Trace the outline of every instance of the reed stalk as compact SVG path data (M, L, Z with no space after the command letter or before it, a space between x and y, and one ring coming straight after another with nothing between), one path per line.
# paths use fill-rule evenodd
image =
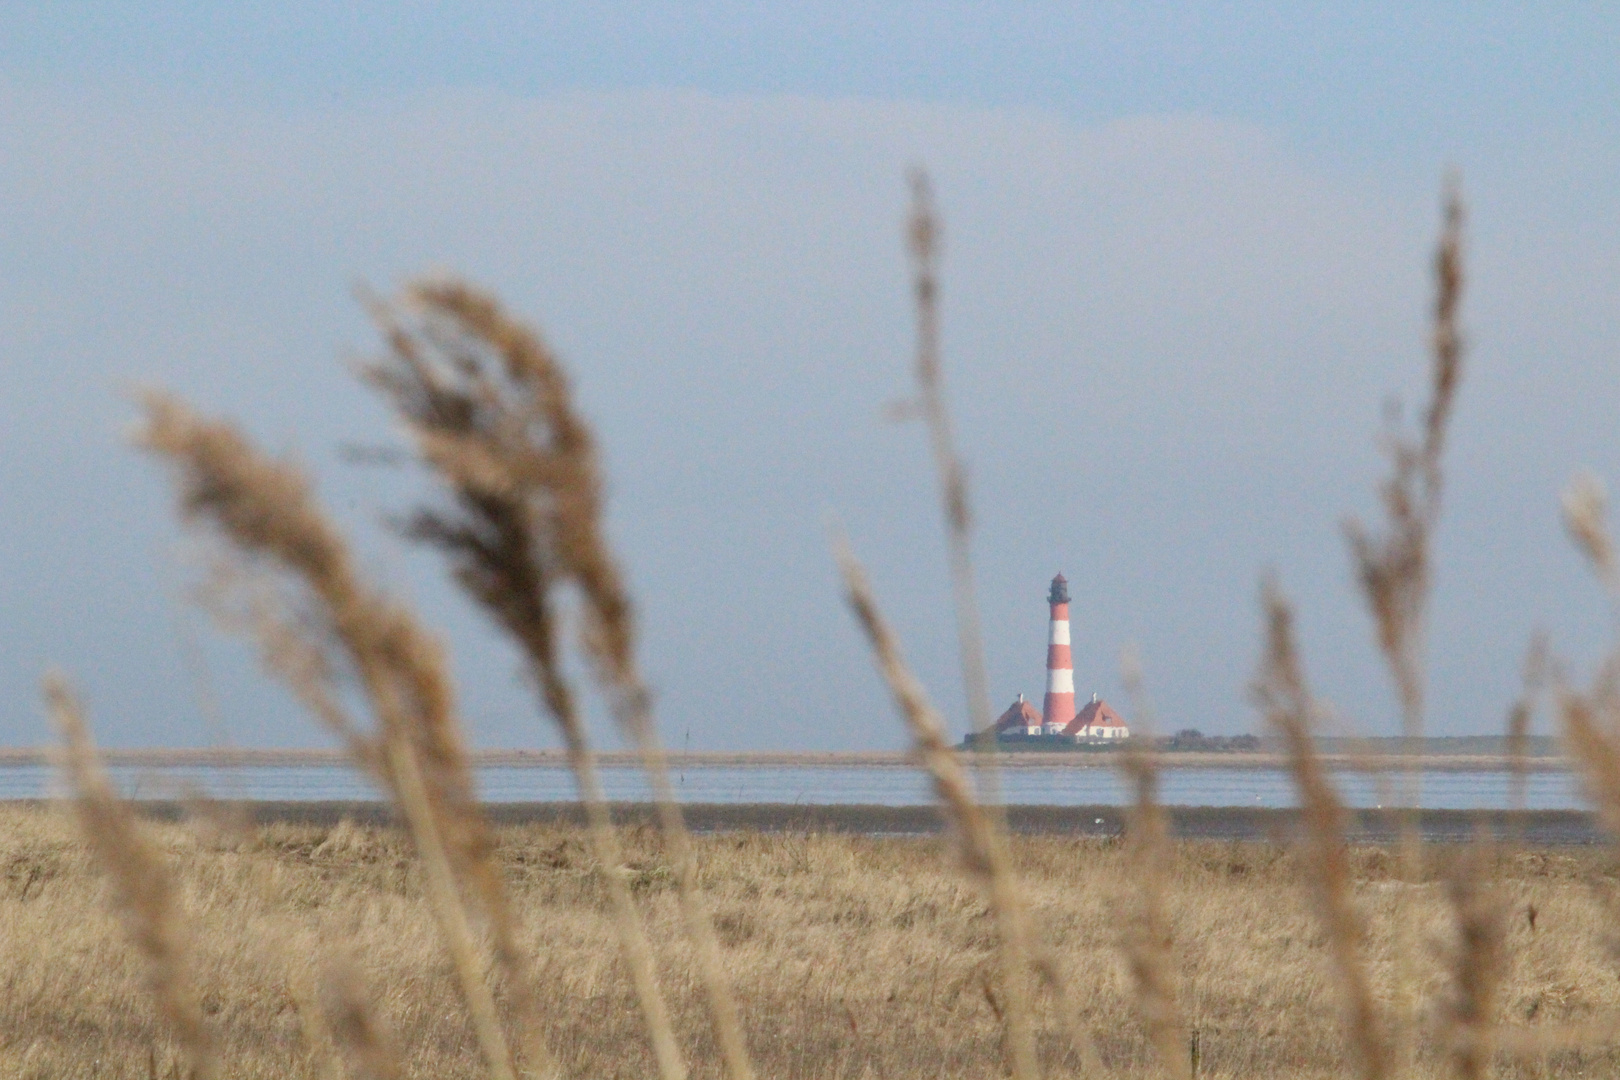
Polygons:
M1456 181L1448 180L1442 202L1442 226L1434 257L1435 293L1431 315L1429 395L1416 432L1406 431L1399 421L1399 409L1392 406L1382 444L1392 469L1378 491L1385 518L1382 534L1375 535L1353 517L1344 523L1360 586L1373 618L1376 640L1391 674L1400 707L1404 759L1400 797L1402 877L1410 885L1422 879L1423 852L1418 819L1421 775L1417 763L1424 723L1427 614L1432 582L1432 538L1440 516L1443 486L1443 452L1462 374L1463 340L1459 320L1464 281L1462 254L1464 211ZM1406 1034L1420 997L1415 961L1419 951L1412 912L1404 911L1398 922L1404 939L1398 966L1404 1007L1398 1014L1399 1045L1404 1060L1414 1048Z
M168 460L176 470L182 517L210 528L235 552L235 576L258 584L247 600L267 663L321 719L344 737L391 797L404 818L424 868L427 897L450 955L489 1074L497 1080L515 1077L513 1060L484 971L469 905L475 898L494 937L496 960L507 974L521 1024L534 1019L529 975L514 941L514 926L491 855L493 842L478 810L442 649L407 609L360 579L346 543L320 508L303 473L292 464L263 456L230 424L202 419L173 397L152 393L145 396L146 424L138 437L140 446ZM353 674L376 716L369 734L348 716L338 687L343 674ZM525 1041L532 1068L548 1077L557 1071L537 1032Z
M912 197L905 238L911 261L916 341L914 359L915 398L902 403L896 414L901 417L919 416L925 424L942 503L960 664L969 730L982 738L991 735L992 716L980 618L971 558L972 515L965 467L956 446L954 428L945 397L939 323L939 269L942 228L927 173L915 168L909 176ZM1068 983L1056 961L1030 934L1014 885L990 883L990 891L1012 889L1011 902L997 909L1005 912L1002 937L1011 955L1003 975L1017 967L1009 986L1009 1005L1001 1011L1007 1020L1009 1055L1016 1075L1027 1053L1031 1068L1039 1069L1033 1052L1033 1035L1024 1035L1018 1002L1029 996L1023 957L1028 957L1052 990L1069 1036L1087 1074L1099 1075L1103 1070L1092 1039L1075 1008ZM998 772L993 752L978 769L979 793L975 796L970 785L960 791L973 806L974 828L984 830L988 843L1000 844L1005 827L1000 805ZM863 611L850 584L852 572L872 600L863 574L845 546L839 545L839 558L857 615ZM900 686L890 674L906 671L892 640L894 667L879 659L904 714L910 716ZM922 755L938 791L958 791L954 781L935 772L944 762ZM934 737L918 734L918 723L908 719L918 748ZM939 741L943 744L943 726L936 723ZM877 615L875 603L868 604L870 614ZM873 629L862 615L870 639ZM949 802L942 793L942 809Z
M1174 931L1164 902L1166 865L1169 857L1167 829L1163 812L1157 801L1157 770L1150 752L1134 747L1126 747L1126 770L1132 781L1134 794L1127 831L1136 888L1134 911L1125 931L1124 946L1133 984L1137 1008L1149 1040L1167 1074L1176 1080L1192 1080L1187 1035L1178 1000L1174 958Z
M1507 748L1510 771L1510 807L1517 823L1522 819L1526 806L1529 737L1539 707L1543 704L1552 668L1549 645L1545 634L1538 633L1533 636L1523 661L1521 693L1510 708L1507 719ZM1512 841L1516 847L1521 842L1520 829L1516 824Z
M65 677L53 672L45 676L43 690L49 714L64 743L62 761L74 792L74 805L84 839L113 886L115 902L131 941L146 962L147 977L157 1003L189 1061L191 1074L199 1080L211 1080L221 1074L213 1036L206 1024L192 975L181 904L161 855L138 826L132 811L116 794L99 760L80 702Z
M939 263L942 246L942 229L928 176L920 169L911 172L912 201L907 230L908 248L912 260L916 339L914 370L916 385L915 411L923 419L938 480L944 515L954 610L969 729L980 734L988 732L992 719L981 625L971 558L972 513L965 468L955 444L954 428L945 397L939 326ZM996 803L994 762L985 773L991 788L987 802Z
M677 882L684 925L693 947L717 1045L730 1080L749 1080L753 1076L737 1011L698 882L691 844L651 717L650 699L636 661L633 606L602 526L602 486L592 433L573 406L570 388L560 365L536 333L509 317L493 299L457 282L413 285L400 306L417 316L409 327L394 307L372 305L390 353L367 367L364 376L390 400L427 467L442 481L452 506L417 510L407 527L410 535L447 553L458 580L520 646L544 707L563 736L611 898L617 931L663 1076L679 1077L685 1069L657 980L643 925L617 869L621 859L575 694L561 667L556 594L572 585L584 603L584 654L648 774Z
M1381 1080L1392 1072L1391 1051L1363 957L1365 930L1353 897L1353 879L1344 844L1345 810L1317 754L1312 733L1317 707L1308 686L1294 637L1292 608L1274 580L1265 582L1262 599L1266 628L1266 648L1253 691L1269 725L1282 739L1305 825L1304 846L1312 904L1325 932L1349 1042L1362 1080Z
M1192 1068L1188 1047L1188 1032L1178 1000L1173 927L1165 902L1167 868L1170 860L1168 824L1157 797L1158 771L1152 748L1153 716L1147 703L1140 663L1134 649L1127 648L1122 658L1123 677L1136 714L1137 734L1125 742L1123 768L1132 786L1133 800L1127 815L1127 834L1136 892L1122 942L1132 978L1135 999L1147 1036L1167 1073L1175 1080L1191 1080Z
M1011 865L1001 830L976 799L968 772L946 738L942 719L902 657L897 638L881 613L864 570L841 540L834 546L849 604L870 644L879 670L912 737L914 753L931 780L944 819L951 830L959 863L966 875L983 889L995 918L1000 942L1000 973L1003 990L1002 1017L1008 1061L1015 1080L1034 1080L1039 1074L1029 981L1032 941L1027 911Z

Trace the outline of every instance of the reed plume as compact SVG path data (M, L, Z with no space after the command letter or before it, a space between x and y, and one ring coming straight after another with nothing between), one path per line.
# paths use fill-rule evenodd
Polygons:
M1587 471L1575 476L1562 496L1564 524L1578 550L1585 555L1609 599L1615 636L1588 689L1574 687L1560 668L1550 663L1553 694L1567 751L1574 760L1586 794L1610 836L1620 843L1620 569L1616 566L1615 549L1607 519L1607 500L1600 479ZM1562 1031L1515 1031L1509 1048L1522 1056L1593 1044L1611 1043L1620 1031L1620 1020L1610 1017ZM1498 1045L1508 1041L1498 1032Z
M1316 752L1312 730L1317 707L1309 689L1295 641L1292 608L1274 580L1266 580L1262 598L1266 627L1266 646L1253 692L1270 728L1282 739L1305 825L1304 851L1309 867L1310 894L1315 912L1325 931L1349 1041L1363 1080L1380 1080L1391 1072L1391 1053L1363 957L1365 930L1352 896L1353 878L1344 845L1345 810Z
M1587 791L1607 829L1620 839L1620 640L1612 644L1589 689L1582 691L1561 678L1555 680L1555 693L1566 743L1579 768ZM1577 475L1563 496L1564 523L1576 546L1587 558L1601 583L1610 588L1611 604L1620 601L1620 592L1613 591L1616 574L1613 543L1607 521L1606 502L1600 482L1589 473Z
M1584 470L1573 477L1561 497L1563 523L1572 540L1588 561L1613 600L1620 597L1620 566L1617 562L1613 543L1607 527L1607 494L1601 479L1594 473Z
M972 568L971 549L972 516L965 468L955 444L954 430L945 398L939 327L939 261L941 252L942 228L927 173L917 168L911 174L912 201L907 230L908 248L912 260L916 337L915 363L916 397L907 411L919 414L925 423L940 490L945 523L960 660L970 730L985 732L992 721L981 626ZM988 771L989 783L995 784L995 773Z
M1525 809L1526 770L1530 731L1536 714L1545 694L1552 665L1547 638L1543 633L1533 635L1522 665L1522 687L1520 695L1509 709L1507 727L1507 749L1511 778L1510 807L1518 814Z
M130 809L119 799L102 768L79 701L65 677L52 672L46 676L43 689L48 711L64 743L63 761L75 795L74 802L82 833L98 862L113 884L115 901L133 945L143 957L154 997L190 1062L192 1074L199 1080L211 1080L220 1074L213 1037L204 1022L200 1001L191 975L181 906L162 856L142 834Z
M1383 535L1375 536L1353 517L1344 525L1362 589L1373 616L1377 640L1393 676L1402 709L1403 733L1410 741L1421 736L1424 704L1424 638L1431 579L1431 541L1440 513L1443 482L1442 455L1462 370L1463 343L1458 320L1463 287L1462 246L1463 205L1457 189L1449 185L1444 200L1442 229L1434 259L1436 291L1432 315L1429 399L1417 433L1404 432L1392 415L1383 446L1391 461L1391 473L1379 490L1387 521Z
M1030 1080L1039 1076L1028 978L1032 949L1028 917L1000 829L979 803L964 765L945 737L943 721L901 655L898 640L879 609L865 572L844 543L838 542L835 551L849 604L873 651L877 666L913 739L913 752L931 780L940 809L954 840L954 848L964 873L984 890L998 925L1003 1002L1001 1010L1009 1062L1015 1080Z
M543 704L562 733L612 899L616 925L663 1075L674 1078L685 1073L639 916L618 870L620 855L575 693L562 669L556 618L559 592L571 585L581 597L584 617L583 650L619 724L637 749L649 776L678 886L683 919L694 949L717 1043L731 1080L753 1077L735 1004L699 887L689 837L651 717L650 699L636 659L633 605L602 528L602 480L592 433L574 407L568 379L537 333L508 316L495 300L461 283L445 281L412 285L398 309L375 303L372 308L390 348L388 355L366 367L364 375L392 404L428 467L448 489L450 507L419 509L406 526L410 535L447 553L459 581L521 647Z
M173 397L151 392L144 397L146 424L137 437L141 446L173 464L179 486L181 515L189 522L210 527L236 552L235 574L257 584L247 595L265 659L320 718L346 739L391 796L406 822L424 869L424 888L449 952L490 1076L503 1080L514 1077L513 1061L483 969L469 900L482 909L523 1023L532 1021L531 982L515 942L515 929L491 855L492 840L477 806L442 649L406 608L360 579L347 544L320 508L303 473L295 465L263 456L230 424L203 419ZM347 674L358 681L376 717L369 733L347 714L339 681ZM534 1068L547 1076L556 1072L540 1038L534 1033L525 1043Z
M1415 883L1422 875L1422 843L1418 825L1419 775L1417 760L1424 723L1426 628L1432 580L1431 543L1440 516L1443 485L1442 457L1462 373L1463 343L1459 320L1464 280L1462 257L1463 205L1455 181L1448 181L1443 199L1441 231L1434 257L1435 296L1431 313L1429 395L1416 432L1405 431L1396 408L1390 408L1383 444L1392 468L1378 491L1386 519L1382 534L1375 535L1353 517L1344 526L1362 592L1373 618L1376 639L1391 674L1400 706L1404 764L1401 775L1401 868L1406 882ZM1397 1028L1403 1055L1410 1050L1405 1020L1417 1007L1416 941L1408 940L1399 951L1399 983L1406 1007ZM1415 934L1409 898L1402 898L1399 933Z

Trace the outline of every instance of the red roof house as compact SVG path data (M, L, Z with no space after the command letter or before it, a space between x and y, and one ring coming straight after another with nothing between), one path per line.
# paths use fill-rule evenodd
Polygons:
M1121 739L1129 736L1129 730L1124 721L1112 707L1094 696L1091 702L1082 707L1071 722L1063 729L1063 734L1079 740L1094 739Z
M1015 732L1020 733L1039 733L1042 722L1042 713L1030 703L1020 694L1017 699L995 722L994 729L997 733Z

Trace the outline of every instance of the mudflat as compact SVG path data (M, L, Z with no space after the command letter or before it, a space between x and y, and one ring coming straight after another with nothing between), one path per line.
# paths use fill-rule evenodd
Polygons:
M943 819L935 806L858 805L763 803L685 803L684 817L694 832L839 833L879 836L928 836L944 831ZM1594 814L1572 810L1491 811L1427 809L1415 815L1419 831L1428 843L1465 843L1480 838L1539 847L1592 846L1609 842ZM211 801L206 804L155 800L131 804L144 816L158 821L179 822L203 812L257 825L304 825L330 828L344 821L370 826L387 826L396 820L389 804L371 801ZM1170 834L1179 839L1288 843L1298 838L1302 825L1297 809L1241 807L1165 807ZM1126 809L1115 805L1069 806L1015 805L1002 810L1010 831L1033 836L1118 837L1125 831ZM584 809L576 802L509 802L485 804L484 813L495 823L506 826L584 826ZM1386 845L1399 841L1404 820L1400 810L1366 809L1347 812L1346 839L1357 844ZM614 820L625 826L652 827L656 822L656 806L644 803L614 803L611 808ZM47 802L20 800L0 807L44 809Z

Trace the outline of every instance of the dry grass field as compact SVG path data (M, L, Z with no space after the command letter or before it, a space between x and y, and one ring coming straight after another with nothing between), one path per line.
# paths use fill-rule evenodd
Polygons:
M782 1078L1004 1076L993 925L981 893L950 867L939 839L738 832L695 837L697 863L758 1075ZM345 822L335 827L273 825L238 834L204 824L150 826L175 879L192 969L223 1075L247 1079L344 1076L330 1025L344 1014L330 998L343 989L369 1003L371 1019L412 1078L487 1076L407 835ZM69 815L48 808L0 811L1 1075L33 1078L182 1076L183 1059L150 993L142 959L121 932L106 887ZM1346 1076L1347 1053L1322 930L1310 912L1296 856L1267 844L1181 843L1173 846L1165 893L1181 1007L1199 1039L1201 1077ZM565 1072L578 1077L644 1077L656 1072L630 983L614 944L613 916L583 828L526 825L498 830L496 854L541 991L540 1026ZM1486 871L1505 910L1505 958L1496 1021L1510 1028L1554 1029L1620 1012L1620 980L1612 908L1620 867L1605 849L1501 851ZM1121 944L1133 924L1136 891L1128 848L1114 840L1037 837L1012 840L1012 855L1041 940L1065 972L1109 1076L1155 1074ZM1388 849L1351 848L1355 898L1367 917L1366 956L1378 997L1396 994L1395 902L1403 891L1415 899L1420 1026L1415 1076L1448 1073L1433 1030L1448 1004L1457 931L1441 884L1452 849L1431 851L1429 880L1404 887ZM624 834L628 883L647 924L676 1029L695 1077L721 1076L660 835L639 827ZM1499 1059L1499 1076L1604 1076L1620 1068L1620 1054L1589 1037L1586 1046L1523 1063ZM1048 1076L1084 1074L1049 994L1035 1004L1040 1055Z

